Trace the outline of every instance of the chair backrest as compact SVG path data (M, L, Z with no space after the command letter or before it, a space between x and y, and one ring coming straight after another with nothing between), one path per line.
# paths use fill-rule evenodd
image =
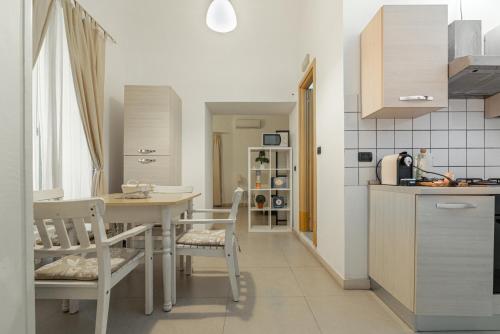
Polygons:
M100 247L100 243L107 238L103 218L105 208L103 200L98 198L81 200L68 200L40 202L34 202L34 223L38 230L43 247L39 247L35 246L35 257L52 256L58 256L83 253L94 252ZM53 225L55 229L55 235L59 239L60 246L54 246L47 230L47 224ZM67 224L73 224L77 243L72 244L67 230ZM90 223L94 234L95 244L91 244L88 233L85 228L85 223Z
M245 191L241 188L239 187L237 188L236 188L233 194L231 211L229 217L230 219L234 219L236 220L238 212L240 201L241 203L242 196L244 192Z
M53 188L55 189L42 190L33 192L33 201L37 201L58 200L63 198L64 197L64 193L63 189L59 188Z
M191 186L168 186L154 185L153 188L153 192L156 193L162 193L166 194L177 193L192 193L195 187Z

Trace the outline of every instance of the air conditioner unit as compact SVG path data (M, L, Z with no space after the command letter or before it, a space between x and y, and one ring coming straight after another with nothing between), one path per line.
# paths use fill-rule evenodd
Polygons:
M235 128L240 129L260 129L261 127L261 120L259 119L236 119L235 122Z

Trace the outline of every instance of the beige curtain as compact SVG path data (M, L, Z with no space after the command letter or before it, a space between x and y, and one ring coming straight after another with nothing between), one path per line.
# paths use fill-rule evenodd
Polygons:
M103 32L91 18L87 16L82 7L77 3L73 4L70 0L62 0L67 38L75 89L81 117L94 168L92 190L94 196L105 193L103 138L104 81L105 53L105 36Z
M33 0L32 5L32 66L34 66L38 57L40 51L43 44L44 39L50 20L52 16L54 5L54 0Z
M222 171L222 149L221 134L214 134L213 137L213 206L222 206L222 181L221 177Z

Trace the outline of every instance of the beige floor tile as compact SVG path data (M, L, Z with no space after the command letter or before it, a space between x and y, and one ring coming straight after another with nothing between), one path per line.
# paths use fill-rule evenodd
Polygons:
M281 334L285 333L290 334L299 334L320 333L317 325L309 309L309 307L304 297L248 297L248 299L243 299L238 303L228 303L228 312L224 328L224 334Z
M267 297L274 296L303 296L298 284L290 268L249 268L241 271L241 275L239 280L240 292L241 296L263 296Z
M305 296L315 297L339 295L356 294L368 293L368 291L356 290L343 290L340 286L326 270L320 267L293 267L292 270L301 290Z
M322 267L319 261L304 247L300 248L300 247L294 248L289 248L284 251L285 256L288 263L291 267Z
M340 334L404 334L413 333L410 329L399 320L394 318L390 311L385 308L376 301L372 293L358 295L350 295L323 297L306 297L313 313L323 333Z
M226 272L218 270L196 270L191 276L183 275L178 276L177 282L177 298L200 298L219 297L224 298L228 297L229 289L229 280Z

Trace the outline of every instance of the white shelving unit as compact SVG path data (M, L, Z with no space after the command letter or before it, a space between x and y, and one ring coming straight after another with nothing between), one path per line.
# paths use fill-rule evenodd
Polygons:
M248 228L250 232L286 232L292 230L292 173L292 149L289 147L268 146L264 147L252 147L248 148ZM286 187L282 188L272 188L272 177L285 177L287 181ZM269 163L261 168L260 164L255 161L261 151L265 151L265 156L269 159ZM284 198L285 206L281 208L273 207L272 196L280 196ZM257 195L265 195L266 201L263 208L258 208L255 199ZM259 173L261 182L259 189L256 182Z

